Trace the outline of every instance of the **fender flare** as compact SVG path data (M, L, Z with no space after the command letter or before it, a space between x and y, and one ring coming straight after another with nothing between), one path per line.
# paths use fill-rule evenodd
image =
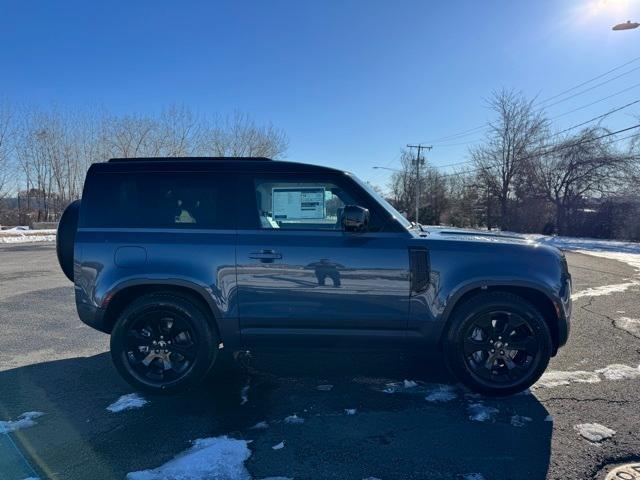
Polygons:
M553 304L557 311L559 303L559 298L557 298L552 289L547 286L543 283L519 279L497 279L473 279L467 282L457 285L448 296L446 301L446 305L441 314L441 320L444 325L448 324L451 314L463 296L473 290L500 287L510 288L514 287L531 289L543 294Z
M215 295L211 287L199 283L188 279L171 277L153 278L146 277L142 278L136 277L124 279L111 286L103 296L102 301L102 308L107 310L112 299L116 297L120 292L133 287L165 287L169 290L176 287L189 291L205 304L208 308L215 328L220 337L221 341L232 339L233 331L233 324L238 322L222 322L222 313L219 308L214 299Z

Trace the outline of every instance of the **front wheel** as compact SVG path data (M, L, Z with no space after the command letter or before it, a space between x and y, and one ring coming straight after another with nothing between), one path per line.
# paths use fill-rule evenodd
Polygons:
M473 391L491 396L510 395L525 390L538 380L548 365L552 350L552 340L548 326L541 314L534 306L521 297L504 292L493 292L479 295L472 298L456 309L443 346L449 368L458 379Z
M173 294L163 293L153 293L137 299L123 311L116 323L111 335L111 353L114 364L124 379L136 389L152 393L176 393L195 386L204 381L216 358L218 339L205 314L195 303L188 298Z

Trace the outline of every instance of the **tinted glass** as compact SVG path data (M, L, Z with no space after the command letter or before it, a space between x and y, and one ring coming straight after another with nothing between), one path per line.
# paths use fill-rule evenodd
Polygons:
M254 190L256 201L256 210L260 228L269 229L342 230L342 213L345 205L359 205L370 210L371 217L369 231L378 231L381 227L374 209L367 203L354 191L332 181L325 181L318 179L300 179L300 174L293 178L285 175L261 178L256 179L254 183Z
M163 228L198 229L206 228L217 229L234 228L233 195L232 183L227 175L223 178L210 173L191 172L179 173L111 173L97 174L88 179L82 201L82 226L89 227Z

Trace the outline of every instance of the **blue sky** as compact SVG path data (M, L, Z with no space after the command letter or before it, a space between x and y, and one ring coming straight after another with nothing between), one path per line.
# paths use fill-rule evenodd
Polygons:
M15 101L45 105L53 103L79 108L103 105L116 112L155 112L172 103L184 104L201 113L226 114L239 110L284 129L290 137L289 159L345 168L374 183L384 185L389 172L370 168L374 165L396 166L399 151L405 144L437 139L483 124L489 115L484 102L494 88L515 88L542 100L640 55L640 30L612 32L611 25L628 19L640 21L640 0L434 1L267 1L181 2L157 1L18 1L0 1L0 95ZM548 109L549 116L559 115L640 82L639 70ZM564 128L640 98L640 87L556 120L559 128ZM476 140L479 134L436 143L428 158L435 166L465 160L469 145L450 145ZM606 125L617 129L634 124L630 109L608 117ZM640 65L639 61L615 73L620 74Z

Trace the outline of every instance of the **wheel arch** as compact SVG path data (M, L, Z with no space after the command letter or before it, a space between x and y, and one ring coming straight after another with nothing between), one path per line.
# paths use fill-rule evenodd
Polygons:
M503 292L516 295L528 301L539 310L548 326L551 334L553 345L552 355L555 355L560 345L560 314L557 306L552 297L543 289L536 285L493 284L485 283L479 283L466 286L454 294L449 302L442 315L444 322L444 326L439 341L441 346L455 314L455 310L472 298L481 294L491 292Z
M193 301L205 314L221 341L223 341L223 333L219 323L220 315L217 307L204 288L192 283L183 281L141 281L128 282L119 286L110 292L107 296L108 301L103 316L103 323L110 333L118 317L122 312L132 301L141 296L153 293L166 293L175 294Z

